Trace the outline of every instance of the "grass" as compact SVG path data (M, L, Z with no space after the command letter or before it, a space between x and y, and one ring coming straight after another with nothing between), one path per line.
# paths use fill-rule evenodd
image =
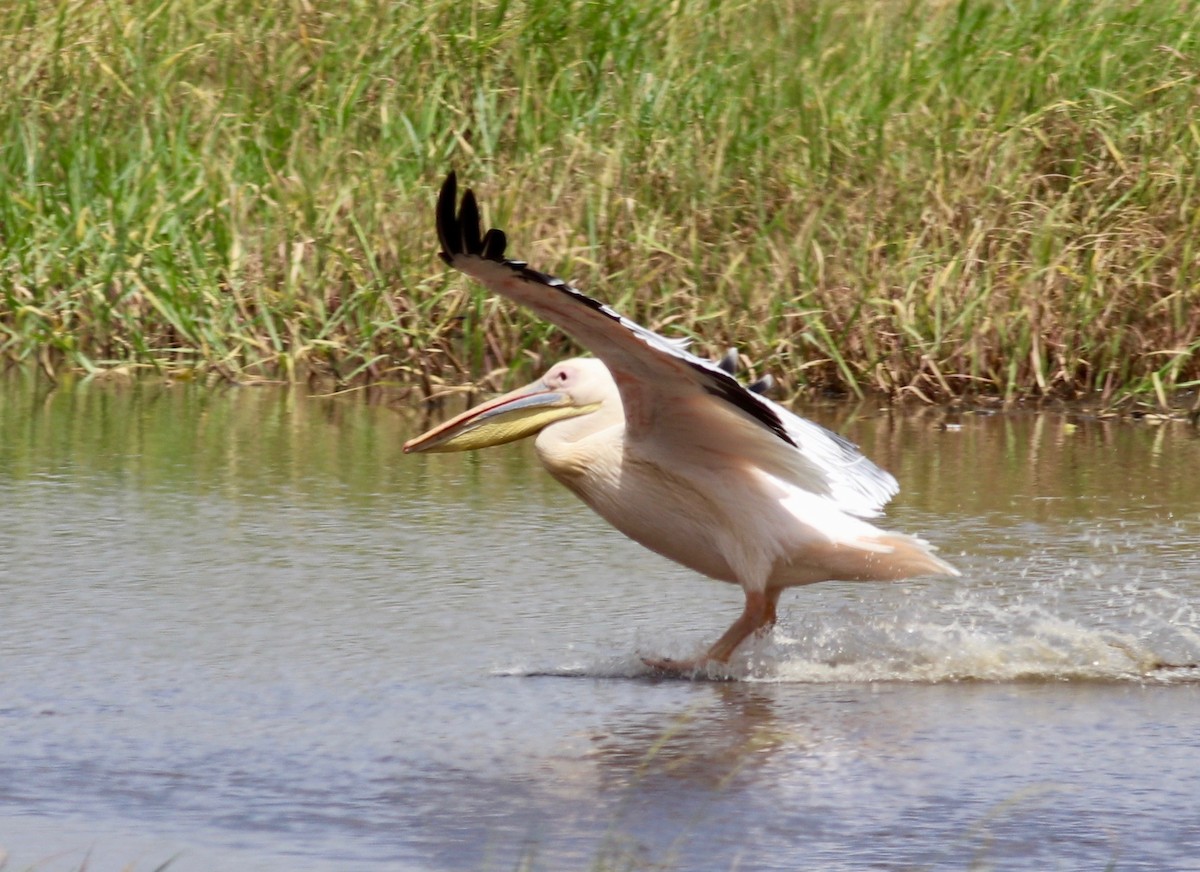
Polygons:
M24 0L0 9L0 358L95 373L144 369L179 377L331 377L341 384L396 382L429 392L444 384L501 381L574 351L563 337L446 272L433 256L432 200L448 168L478 190L493 222L509 230L513 254L562 275L654 329L691 334L708 353L735 343L779 378L785 391L873 392L940 400L964 395L1145 397L1160 403L1200 383L1200 25L1186 0L964 2L623 0L528 0L255 4L244 0Z

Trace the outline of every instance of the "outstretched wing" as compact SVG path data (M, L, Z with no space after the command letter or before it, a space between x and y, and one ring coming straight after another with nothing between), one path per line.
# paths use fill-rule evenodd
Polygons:
M566 332L606 364L618 385L626 419L626 435L629 440L660 440L665 444L709 448L716 454L743 456L802 488L834 501L845 511L862 516L874 516L898 489L895 479L865 458L852 443L812 422L802 419L740 384L723 366L690 354L681 342L669 340L635 323L562 280L505 257L506 235L497 228L482 232L477 202L471 190L465 190L459 207L455 174L451 172L443 184L437 206L437 226L444 262L478 280L492 291L524 306ZM738 444L729 444L730 433L737 432ZM691 414L675 414L686 407Z

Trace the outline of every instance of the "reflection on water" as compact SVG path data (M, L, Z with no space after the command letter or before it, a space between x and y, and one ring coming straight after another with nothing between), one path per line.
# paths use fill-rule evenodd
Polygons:
M942 413L901 415L870 407L817 410L815 416L853 437L903 484L886 525L929 538L965 576L881 585L825 584L785 593L778 631L740 651L721 682L695 683L650 678L638 653L685 657L710 643L740 609L740 592L669 564L610 531L539 470L527 445L468 455L404 458L399 446L422 425L401 408L271 388L206 390L188 385L50 385L18 378L0 381L0 731L0 842L14 868L151 868L178 853L173 869L755 869L1186 868L1200 854L1198 697L1200 489L1194 486L1200 441L1188 426L1095 421L1060 415L960 416L946 429Z

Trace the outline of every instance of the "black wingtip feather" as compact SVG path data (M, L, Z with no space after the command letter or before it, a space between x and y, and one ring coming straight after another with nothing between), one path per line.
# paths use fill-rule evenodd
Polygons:
M464 189L460 205L458 198L456 172L450 171L440 190L436 208L436 222L441 249L440 256L450 266L454 257L463 254L479 256L489 260L505 263L504 252L507 246L507 238L503 231L494 228L483 233L477 200L471 189ZM524 266L515 262L512 266Z
M493 227L487 231L483 238L483 245L482 256L486 259L503 263L507 240L506 235L503 231Z
M737 377L740 360L739 351L735 348L729 348L720 359L713 361L719 369L731 376ZM774 378L769 374L765 374L753 382L743 385L748 391L761 395L768 392L774 386Z
M451 171L444 182L440 191L436 207L436 223L438 235L442 250L441 257L449 264L454 255L462 253L461 242L461 232L457 229L458 222L456 214L457 202L457 184L455 172Z
M480 215L476 199L471 189L467 189L463 192L458 219L464 253L471 255L479 255L482 251L482 241L480 221Z
M769 374L765 374L757 380L747 385L747 389L754 393L760 394L765 394L773 388L774 384L774 378Z

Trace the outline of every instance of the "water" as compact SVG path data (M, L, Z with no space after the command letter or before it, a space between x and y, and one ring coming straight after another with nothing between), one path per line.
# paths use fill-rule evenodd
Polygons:
M778 630L735 656L724 681L688 682L649 677L637 655L687 656L710 644L740 610L740 592L667 563L612 532L546 476L525 444L469 455L403 457L399 447L422 423L387 405L278 390L139 385L48 386L14 378L0 381L0 839L10 870L174 870L623 870L1200 869L1200 669L1200 564L1200 439L1186 426L1015 416L889 416L874 408L813 413L844 430L903 483L886 525L932 539L965 576L881 585L826 584L784 593Z

